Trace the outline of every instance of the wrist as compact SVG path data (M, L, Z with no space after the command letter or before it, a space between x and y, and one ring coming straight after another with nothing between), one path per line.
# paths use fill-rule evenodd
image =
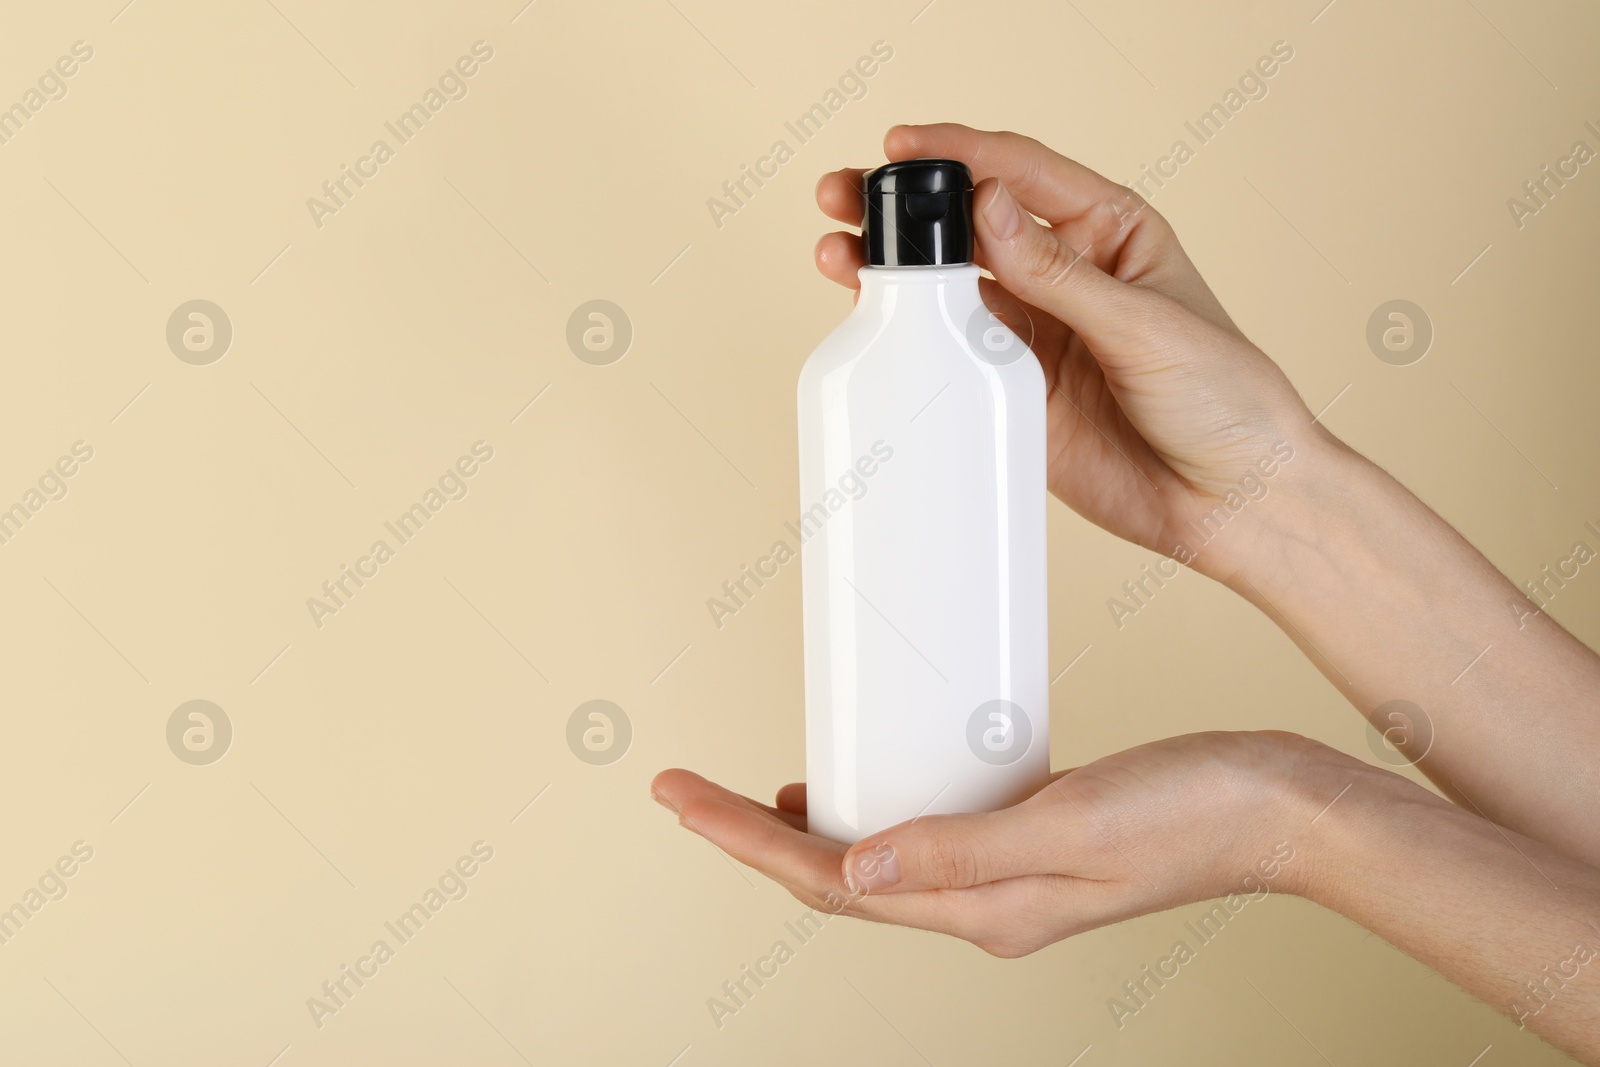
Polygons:
M1281 753L1262 776L1263 808L1270 813L1271 844L1288 856L1272 888L1328 905L1346 864L1359 860L1361 850L1343 833L1350 825L1349 819L1334 817L1343 804L1353 808L1376 797L1392 800L1394 783L1436 800L1411 782L1316 741L1294 734L1266 731L1266 735L1274 738Z
M1378 516L1392 513L1395 503L1385 498L1392 492L1404 493L1388 474L1333 436L1313 425L1309 432L1289 443L1294 457L1283 465L1241 536L1223 544L1210 563L1208 575L1251 600L1286 598L1302 585L1324 579L1357 565L1368 528Z
M1302 431L1254 437L1247 451L1234 457L1229 475L1188 500L1163 529L1161 550L1192 569L1238 591L1250 583L1258 584L1288 563L1297 540L1327 520L1358 488L1366 461L1318 425L1307 423Z
M1321 882L1319 852L1313 837L1323 810L1367 765L1302 735L1276 730L1260 730L1207 736L1225 739L1226 754L1201 786L1212 803L1204 805L1211 828L1207 838L1218 848L1203 865L1210 871L1202 896L1274 892L1307 897Z
M1397 881L1422 847L1454 821L1488 825L1411 780L1316 742L1301 738L1305 742L1291 768L1292 780L1280 783L1283 800L1278 806L1280 834L1294 846L1295 858L1281 889L1348 916L1360 913L1374 892L1382 896L1382 884Z

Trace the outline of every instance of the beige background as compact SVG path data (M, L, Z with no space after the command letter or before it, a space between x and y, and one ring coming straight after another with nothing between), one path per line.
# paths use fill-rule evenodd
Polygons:
M1242 327L1278 360L1329 425L1414 487L1519 583L1566 555L1600 513L1593 413L1598 174L1587 168L1519 231L1505 202L1600 120L1594 13L1574 0L1524 7L1502 0L1117 5L907 0L772 6L689 0L316 4L301 0L100 0L8 10L0 37L0 103L18 100L79 39L95 54L1 151L5 383L0 392L0 504L10 506L79 439L95 454L0 552L5 658L0 907L16 902L80 839L95 854L0 952L0 1060L31 1064L668 1063L1549 1064L1566 1060L1355 925L1295 899L1254 904L1119 1033L1105 1001L1180 936L1198 906L1097 931L1013 963L934 935L835 921L719 1030L705 1002L786 934L799 904L689 835L647 798L654 771L684 764L759 796L803 775L798 570L792 567L718 631L704 600L769 546L796 508L793 388L800 361L850 305L812 270L813 183L825 169L878 162L881 133L895 121L951 119L1029 132L1122 181L1156 158L1279 39L1295 57L1155 198ZM1062 766L1191 728L1291 728L1371 759L1364 724L1262 616L1201 577L1186 573L1119 631L1104 603L1150 557L1051 505L1051 643L1054 683L1054 763ZM480 39L495 51L467 87L319 230L305 203ZM320 630L305 604L480 439L494 460ZM479 839L494 858L320 1030L305 1004ZM895 53L853 100L721 229L705 204L880 39ZM1380 363L1364 340L1368 315L1395 297L1420 303L1437 332L1427 357L1407 368ZM220 304L235 330L226 356L205 367L179 361L163 335L173 309L196 297ZM625 308L635 335L620 363L581 363L564 342L568 315L592 298ZM236 732L224 759L194 767L168 751L167 718L191 698L217 702ZM623 760L591 767L567 748L567 718L591 698L625 708L635 735ZM1551 607L1585 641L1600 639L1600 575L1583 572Z

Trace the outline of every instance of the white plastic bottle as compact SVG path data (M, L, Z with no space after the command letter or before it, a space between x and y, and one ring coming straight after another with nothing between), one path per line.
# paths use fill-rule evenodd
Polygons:
M1046 558L1045 387L1042 371L1027 345L984 307L972 251L972 176L959 161L921 159L889 164L866 176L860 299L850 316L823 341L804 365L798 387L809 830L846 843L922 814L998 810L1044 788L1049 775Z

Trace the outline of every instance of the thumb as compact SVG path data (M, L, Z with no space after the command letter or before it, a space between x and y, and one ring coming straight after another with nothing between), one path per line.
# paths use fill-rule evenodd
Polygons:
M1053 867L1046 855L1050 832L1039 806L1026 803L994 813L925 816L872 835L852 846L841 860L846 883L854 890L876 893L965 888L1003 879L1047 872Z
M1097 267L1091 259L1092 248L1074 249L1024 211L1003 183L996 179L980 183L973 200L981 206L974 223L986 265L1002 285L1013 294L1060 319L1080 337L1102 363L1124 364L1147 347L1151 320L1159 302L1156 294L1113 278Z

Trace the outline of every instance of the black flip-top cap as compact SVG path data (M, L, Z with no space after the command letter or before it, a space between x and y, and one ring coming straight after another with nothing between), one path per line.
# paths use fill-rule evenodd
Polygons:
M973 261L972 180L968 166L956 160L925 158L894 162L867 173L864 182L865 205L862 238L865 261L870 266L928 266L966 264Z

